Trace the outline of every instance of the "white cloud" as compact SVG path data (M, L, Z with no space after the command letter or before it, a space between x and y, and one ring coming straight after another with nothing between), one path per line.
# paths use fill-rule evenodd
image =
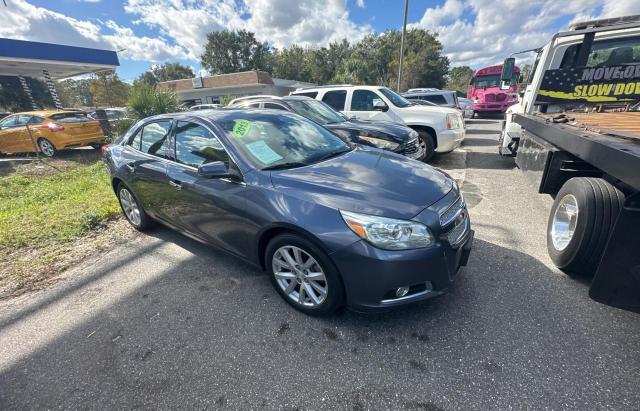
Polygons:
M544 45L558 28L562 21L586 20L595 18L620 16L640 13L640 1L635 0L465 0L447 0L440 6L427 9L420 21L411 25L413 27L422 27L438 33L445 50L453 65L469 65L476 68L500 62L511 53Z
M133 60L154 61L162 61L170 59L186 58L188 54L183 48L170 44L166 39L137 36L130 28L122 27L111 21L106 22L75 19L41 7L36 7L22 0L13 0L3 11L3 23L0 27L0 37L37 41L77 46L119 50L125 48L123 52L119 53L120 57Z
M366 7L365 6L365 4L364 0L356 0L356 3L357 7L362 8Z

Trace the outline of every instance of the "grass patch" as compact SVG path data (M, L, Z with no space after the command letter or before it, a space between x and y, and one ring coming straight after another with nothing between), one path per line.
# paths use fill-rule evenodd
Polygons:
M35 248L75 239L107 219L119 213L120 209L110 184L108 175L103 164L97 163L89 166L80 167L42 178L13 175L0 179L0 247L23 248L21 247Z
M108 173L101 161L90 165L85 165L44 177L28 176L13 174L0 179L0 271L0 291L14 290L39 281L40 277L49 271L56 271L49 269L66 256L71 247L90 232L94 235L95 230L103 225L109 219L120 214L120 208L110 184Z

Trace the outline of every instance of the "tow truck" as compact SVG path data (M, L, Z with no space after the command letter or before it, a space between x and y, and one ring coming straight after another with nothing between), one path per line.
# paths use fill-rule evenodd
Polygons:
M507 110L498 148L501 155L515 157L516 164L542 193L551 195L554 199L546 230L548 252L554 264L567 274L593 276L588 294L596 301L640 313L640 110L640 15L611 19L603 19L572 24L568 31L556 33L547 44L535 50L536 56L528 83L520 102ZM506 88L511 79L511 70L502 70L501 81ZM515 63L515 57L508 57L502 67L512 67Z

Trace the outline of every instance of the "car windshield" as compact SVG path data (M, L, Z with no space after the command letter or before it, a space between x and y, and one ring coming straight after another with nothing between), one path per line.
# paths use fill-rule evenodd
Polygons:
M281 113L277 114L252 111L250 112L239 112L228 116L217 122L227 134L230 141L243 153L245 158L256 168L263 169L292 168L311 164L350 151L351 147L329 131L317 124L294 114Z
M339 113L325 103L315 100L291 100L286 102L293 108L293 110L297 113L322 125L336 123L345 121L345 118Z
M413 105L410 101L391 90L385 87L379 89L380 92L392 102L396 106L401 108L406 107Z
M481 76L474 77L472 82L473 86L477 88L481 88L496 87L500 85L500 75L485 75Z

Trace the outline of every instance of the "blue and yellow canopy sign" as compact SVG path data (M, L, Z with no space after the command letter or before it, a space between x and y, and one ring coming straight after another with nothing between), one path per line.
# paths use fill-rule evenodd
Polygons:
M554 104L579 103L627 102L640 100L640 64L635 64L589 67L575 67L549 70L545 72L535 103Z

